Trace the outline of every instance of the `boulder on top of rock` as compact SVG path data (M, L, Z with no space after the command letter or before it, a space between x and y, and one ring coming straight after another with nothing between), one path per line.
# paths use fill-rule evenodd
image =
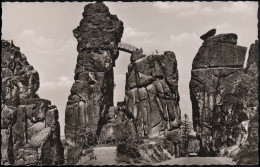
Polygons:
M214 42L227 43L235 45L237 44L237 40L238 38L236 34L232 33L229 33L225 34L219 34L210 38L210 40Z
M209 31L201 36L200 35L200 39L205 40L215 35L216 33L216 29L215 28L210 30Z
M200 35L200 39L204 40L206 43L210 41L211 42L228 43L235 45L237 44L237 38L238 38L236 34L232 33L221 34L215 35L216 33L216 29L212 29L210 30L206 33L201 36Z
M192 69L207 68L228 67L238 68L243 67L247 48L242 46L236 45L237 41L237 35L233 33L228 33L230 34L219 34L215 36L209 38L205 40L200 48L193 61L192 68Z

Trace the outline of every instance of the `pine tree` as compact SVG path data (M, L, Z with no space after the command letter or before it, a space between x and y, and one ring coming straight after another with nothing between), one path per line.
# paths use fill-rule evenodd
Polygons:
M190 140L191 127L189 123L189 119L187 114L184 114L184 117L181 128L182 132L182 146L185 153L189 152L188 151L189 140Z

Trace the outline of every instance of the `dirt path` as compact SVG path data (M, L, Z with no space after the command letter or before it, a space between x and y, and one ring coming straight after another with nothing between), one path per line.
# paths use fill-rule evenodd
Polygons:
M97 160L98 161L100 165L115 165L116 163L115 158L116 160L116 147L98 147L94 148L94 155L96 156Z
M158 163L152 164L155 165L235 165L231 158L219 157L181 157L179 158L175 158L165 161ZM116 158L116 147L97 147L92 149L94 149L94 155L96 156L96 160L90 160L87 158L82 158L78 165L84 165L88 164L97 165L117 165Z
M77 165L115 165L117 164L115 160L116 158L116 147L95 147L97 148L92 148L94 149L93 154L94 152L93 157L96 157L95 159L93 158L91 160L89 155L81 156L81 157L78 162Z
M232 162L232 160L231 158L219 157L182 157L178 158L174 158L170 160L158 163L157 165L233 165L236 163Z

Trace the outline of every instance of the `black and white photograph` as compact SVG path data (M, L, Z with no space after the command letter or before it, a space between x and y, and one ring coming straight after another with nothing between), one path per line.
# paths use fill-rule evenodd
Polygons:
M34 165L38 166L47 165L84 165L172 165L259 165L258 149L259 137L258 131L259 109L259 67L258 15L259 1L253 1L165 1L136 1L130 2L116 1L112 2L108 1L20 2L1 2L2 7L1 52L1 165L5 166Z

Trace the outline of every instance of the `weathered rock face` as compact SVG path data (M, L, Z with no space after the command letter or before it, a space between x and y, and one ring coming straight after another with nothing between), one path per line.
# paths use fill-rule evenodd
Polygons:
M11 43L5 40L2 40L2 60L1 64L2 68L2 86L1 101L2 105L1 112L1 136L2 134L1 143L1 164L12 164L17 165L38 163L40 161L44 164L50 164L54 161L58 161L63 162L63 148L60 139L60 126L58 120L58 110L49 100L41 99L36 93L39 87L39 74L27 61L25 55L20 52L20 48L16 47L11 41Z
M220 34L208 38L204 41L193 61L191 74L190 89L190 97L192 102L193 118L194 128L201 141L201 153L207 154L217 151L217 149L224 145L230 146L245 140L244 136L247 132L243 130L248 122L247 121L250 115L250 112L246 111L245 99L246 95L245 84L240 80L244 73L243 67L246 51L246 47L236 45L237 41L237 34Z
M131 119L129 119L125 106L124 102L123 101L121 105L120 103L122 102L118 102L116 107L110 107L109 112L106 117L107 123L102 128L101 134L100 137L100 142L102 143L113 142L117 140L117 136L119 136L122 131L124 131L135 136L135 130L134 125Z
M258 47L259 44L258 41L255 41L255 44L252 44L249 51L249 56L247 64L246 71L243 77L243 79L245 83L245 88L247 92L245 99L245 104L247 107L247 112L251 114L249 116L248 135L247 139L240 148L240 150L234 160L239 164L255 164L259 163L258 146L259 139L258 132L259 125L258 122L259 117L258 112L258 85L258 74L259 76L258 67L258 58L259 54Z
M123 102L118 102L116 107L111 107L106 119L110 121L102 128L101 139L103 143L121 139L123 133L131 134L134 139L158 137L164 137L170 140L171 146L174 150L173 154L177 157L179 156L180 135L181 115L179 105L178 82L178 76L177 63L174 52L168 51L161 55L156 54L154 55L143 55L141 50L135 50L131 56L131 63L128 67L128 71L126 75L126 83L125 98Z
M200 48L198 52L193 61L192 68L192 70L201 69L205 69L222 67L237 68L242 68L245 58L246 51L246 47L238 46L236 45L237 41L237 35L235 34L218 34L220 35L213 36L204 40L203 44Z
M259 41L257 40L256 39L255 43L250 46L249 55L247 62L246 71L247 74L251 76L256 77L258 76L258 59L259 53L258 49Z
M94 4L89 4L84 7L83 18L80 22L80 26L73 30L74 35L78 41L78 45L77 49L79 53L77 60L77 63L74 76L75 82L72 86L70 95L69 95L65 113L65 135L69 145L71 146L76 145L82 145L87 133L91 133L98 137L102 127L106 123L105 119L110 107L113 106L113 94L114 84L113 67L118 56L119 52L117 48L122 36L123 30L123 23L118 19L116 15L111 15L107 6L106 6L101 2L97 2Z
M179 129L181 122L181 112L179 106L178 79L177 61L174 53L170 51L166 51L163 55L142 55L138 50L135 54L135 51L131 57L131 63L128 67L128 71L126 75L126 93L125 97L126 109L129 118L131 118L135 126L135 131L141 136L145 136L149 137L161 135L166 130L170 130Z

